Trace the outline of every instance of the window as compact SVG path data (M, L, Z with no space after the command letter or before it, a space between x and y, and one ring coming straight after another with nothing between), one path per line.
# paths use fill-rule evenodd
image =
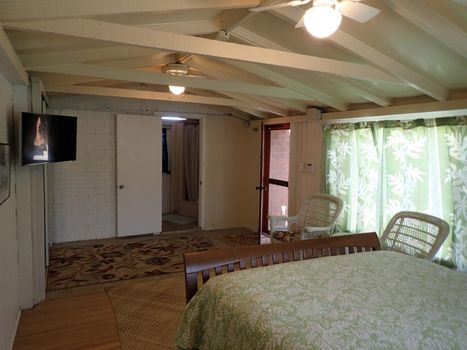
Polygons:
M339 124L324 127L324 192L339 196L344 202L344 209L337 225L341 231L359 232L372 231L382 233L387 223L394 214L403 210L423 212L443 218L450 224L451 233L436 257L443 263L463 271L467 270L467 117L457 117L428 120L372 122L349 124Z

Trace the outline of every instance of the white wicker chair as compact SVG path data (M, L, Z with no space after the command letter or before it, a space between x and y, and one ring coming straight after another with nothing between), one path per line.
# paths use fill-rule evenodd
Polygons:
M397 251L405 254L427 259L431 261L449 234L449 226L447 222L437 217L422 213L407 211L403 211L396 214L389 222L381 238L381 243L382 249Z
M341 199L335 196L324 194L314 194L306 197L301 207L298 215L289 217L283 216L268 216L270 222L271 242L272 244L276 233L286 232L293 233L298 237L291 237L297 239L306 239L315 238L323 234L330 234L343 207L343 203Z

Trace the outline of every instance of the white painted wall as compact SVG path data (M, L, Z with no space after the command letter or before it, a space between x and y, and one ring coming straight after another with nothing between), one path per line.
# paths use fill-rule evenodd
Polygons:
M201 190L204 197L204 205L201 209L204 214L204 220L201 224L203 229L217 229L221 228L245 226L253 230L257 230L258 206L258 194L254 187L258 185L259 175L260 138L259 132L254 132L252 128L244 126L243 121L230 117L217 116L204 118L202 125L202 161L204 165L203 183Z
M50 202L49 210L51 214L54 235L50 242L61 242L110 237L115 236L116 209L115 157L115 111L102 112L64 109L49 109L48 112L53 114L74 115L78 117L78 148L77 161L54 164L50 166L49 192ZM202 156L207 162L205 194L206 198L206 216L203 229L212 229L245 226L256 231L258 214L258 194L255 189L259 182L260 132L252 132L252 127L245 127L243 121L232 117L208 116L202 119L206 122L204 146L205 152ZM93 108L95 100L83 101L82 107L92 103L87 108ZM60 99L58 103L63 108L62 103L72 101ZM125 104L121 102L119 111L125 110ZM52 100L52 106L58 106L56 101Z
M115 114L111 112L60 110L49 109L47 113L62 115L77 116L77 161L49 164L49 209L53 235L50 239L52 243L114 237L116 233L116 157L115 134Z
M303 120L295 121L291 117L291 154L289 171L290 175L289 186L289 205L291 216L298 212L305 196L314 193L321 193L321 160L323 136L322 129L320 122L306 116ZM303 164L312 164L312 171L308 172L304 171Z
M16 235L17 231L16 212L15 177L15 170L12 166L11 179L11 194L9 199L0 206L0 349L9 349L12 347L16 331L17 324L20 314L19 283L19 272L17 262L17 239ZM13 124L12 110L13 100L13 88L0 72L0 142L4 142L13 143L13 134L12 130Z
M289 191L289 212L291 216L298 212L304 197L310 194L321 192L321 160L323 136L322 127L319 120L310 116L299 116L295 117L270 119L262 123L264 124L273 124L290 123L291 130L290 141ZM311 163L313 168L312 172L305 172L302 165L306 163ZM251 123L255 126L261 128L261 122L258 121Z
M49 110L50 113L78 116L78 158L76 162L59 163L51 165L51 174L49 182L51 195L51 212L54 235L51 242L60 242L111 237L115 236L116 208L115 157L115 112L104 112L69 110ZM242 120L225 116L206 116L202 121L201 157L205 167L204 180L201 190L205 205L200 208L205 219L199 223L203 229L215 229L244 226L256 231L258 227L259 195L255 188L259 183L259 175L261 132L261 122L256 122L247 128ZM308 118L299 117L273 120L267 122L278 122L305 123L291 157L295 164L290 167L295 168L294 177L291 181L291 208L298 207L302 197L307 194L320 191L320 166L322 134L319 122ZM311 162L314 166L314 173L304 173L299 169L302 162Z

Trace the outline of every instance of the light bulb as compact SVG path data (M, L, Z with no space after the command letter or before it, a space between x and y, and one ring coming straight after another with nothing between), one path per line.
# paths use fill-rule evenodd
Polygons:
M169 85L169 89L171 93L178 96L183 94L185 90L185 87L181 86L175 86Z
M163 116L160 118L164 120L177 121L183 121L187 119L185 118L175 116Z
M338 8L334 5L332 1L324 1L315 1L313 7L307 10L304 16L304 23L307 30L310 34L318 38L324 38L329 36L335 32L341 24L342 16Z

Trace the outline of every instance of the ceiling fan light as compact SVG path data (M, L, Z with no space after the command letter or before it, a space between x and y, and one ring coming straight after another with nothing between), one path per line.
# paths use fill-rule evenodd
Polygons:
M183 94L185 90L185 87L181 86L175 86L169 85L169 89L171 93L178 96Z
M326 1L321 4L316 4L311 8L307 10L304 16L304 24L308 32L315 37L320 38L324 38L329 36L335 32L338 28L342 20L342 16L339 10L336 6Z

